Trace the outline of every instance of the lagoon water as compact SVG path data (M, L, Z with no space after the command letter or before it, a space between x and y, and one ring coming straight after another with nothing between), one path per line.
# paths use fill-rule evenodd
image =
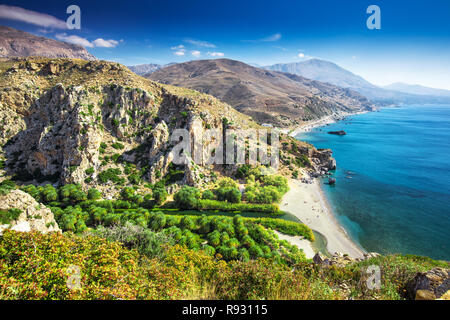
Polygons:
M352 238L366 250L384 253L403 253L429 256L436 259L450 260L450 106L421 105L397 108L385 108L375 112L352 116L345 120L298 135L297 138L311 143L319 148L331 148L337 161L338 168L334 174L337 181L335 187L324 183L323 187L337 218ZM347 136L327 135L327 131L346 130Z

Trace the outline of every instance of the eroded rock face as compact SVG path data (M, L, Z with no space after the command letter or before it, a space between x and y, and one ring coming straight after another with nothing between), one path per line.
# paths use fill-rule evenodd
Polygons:
M14 160L20 168L27 170L30 174L55 177L65 183L83 183L85 169L96 165L98 161L98 151L102 138L102 132L99 128L99 124L96 120L97 115L100 111L89 99L87 92L81 87L68 89L59 83L35 102L30 109L29 115L24 119L28 128L16 135L11 144L5 148L8 154L13 155Z
M51 232L61 232L57 223L51 210L35 201L35 199L29 194L19 190L12 190L10 193L4 196L0 197L0 210L17 209L21 210L22 212L17 220L13 221L8 225L0 225L0 234L7 229L24 232L37 231L44 233Z
M435 268L426 272L417 273L415 277L407 284L407 291L410 299L421 300L432 300L440 298L444 295L444 298L448 297L448 292L450 289L450 269L439 268Z
M169 142L169 130L167 124L163 121L159 123L158 123L156 127L153 129L151 134L152 142L149 153L149 157L150 159L154 159L161 150L161 149L166 147L168 142Z

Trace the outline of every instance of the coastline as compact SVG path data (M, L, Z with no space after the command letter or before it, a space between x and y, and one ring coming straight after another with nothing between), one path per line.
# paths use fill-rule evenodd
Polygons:
M363 114L371 111L359 111L361 112L349 113L342 113L338 116L328 116L318 119L304 122L299 126L294 128L286 129L282 129L281 131L293 137L294 137L300 133L308 132L316 128L320 127L343 120L349 116Z
M282 198L281 210L289 212L294 215L314 231L322 234L326 241L326 248L329 254L333 254L339 252L346 254L353 258L362 258L366 251L352 240L342 225L338 222L318 180L314 179L312 184L307 184L303 183L298 180L289 180L290 191ZM284 133L288 134L293 137L297 136L299 133L308 132L315 128L320 127L343 120L349 116L367 113L368 111L361 111L354 113L342 113L337 116L327 116L320 119L305 122L300 126L293 129L283 129ZM296 245L303 250L308 257L313 249L312 243L307 240L301 240L291 237L285 239Z
M365 252L359 245L352 241L347 233L337 220L320 185L320 181L316 180L310 184L306 184L296 180L290 180L289 185L290 189L283 198L280 209L288 212L294 215L313 230L319 232L326 238L327 244L327 251L332 254L339 252L346 254L353 258L362 258ZM292 243L297 245L304 250L305 254L309 256L312 249L311 243L307 240L297 241L300 239L290 239Z

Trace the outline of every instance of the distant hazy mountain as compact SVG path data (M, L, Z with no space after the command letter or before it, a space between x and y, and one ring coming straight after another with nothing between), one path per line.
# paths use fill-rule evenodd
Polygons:
M350 89L344 89L331 84L312 80L296 75L256 68L241 62L227 59L217 59L213 60L198 60L177 64L163 68L148 75L150 79L163 83L184 87L210 94L235 107L238 111L251 116L260 123L269 123L279 126L295 125L305 120L317 119L329 115L339 115L364 110L371 109L372 105L365 97Z
M381 88L372 84L361 77L331 62L318 59L310 59L308 60L299 62L282 64L277 64L265 67L267 69L296 74L307 78L333 84L345 88L350 88L362 94L374 102L382 104L399 104L422 103L449 103L449 96L431 94L422 90L412 90L404 91L400 90L396 87Z
M140 64L142 65L127 66L130 70L136 74L141 75L149 74L153 72L158 70L163 67L163 65L155 64Z
M52 58L75 58L87 60L95 60L97 59L83 47L78 45L72 44L43 37L39 37L23 31L4 26L0 26L0 57L4 57L8 58L13 57L17 57L40 56Z
M317 59L309 59L309 60L298 62L282 64L277 64L265 67L266 69L296 74L307 78L319 81L326 82L345 88L353 88L357 89L364 88L376 88L376 87L361 77L356 75L349 71L344 69L333 63L328 61Z
M414 85L403 83L397 82L399 83L394 83L383 87L387 89L398 91L411 94L426 95L431 96L446 97L450 97L450 90L438 89L423 86L419 85Z

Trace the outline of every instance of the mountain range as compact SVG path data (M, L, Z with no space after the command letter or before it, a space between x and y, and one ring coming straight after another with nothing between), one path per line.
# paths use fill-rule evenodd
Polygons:
M160 82L186 87L208 93L230 104L237 109L253 117L261 123L267 122L275 125L284 126L297 125L302 121L316 119L324 116L344 114L373 108L373 104L380 105L419 103L448 103L450 99L450 91L397 83L384 87L375 86L361 77L329 61L314 59L293 63L279 64L264 67L249 65L241 62L224 59L215 60L197 60L180 64L144 64L127 67L133 72ZM84 47L35 35L8 27L0 26L0 58L39 56L53 58L74 58L86 60L97 60Z
M439 89L431 88L419 85L413 85L404 83L400 83L398 82L385 86L384 87L384 88L389 90L393 90L406 93L420 95L424 95L442 97L450 97L450 90Z
M229 104L239 111L252 117L259 123L268 123L278 126L286 126L297 125L301 122L320 118L326 116L336 116L366 110L370 110L374 107L364 96L350 89L346 89L327 83L311 80L297 75L257 68L238 61L227 59L215 59L213 60L197 60L173 65L163 68L151 73L147 77L158 82L192 89L212 95Z
M95 60L97 59L82 46L52 39L36 36L32 34L12 28L4 26L0 26L0 56L5 58L18 57L39 56L53 58L73 58L87 60Z
M143 75L151 73L156 71L164 67L166 65L154 64L142 64L140 65L128 66L129 69L133 72L138 75Z
M442 91L447 91L423 87L417 88L417 86L405 85L401 85L396 84L384 87L380 87L372 84L361 77L331 62L319 59L310 59L304 61L292 63L278 64L264 67L265 69L291 73L299 75L311 79L329 83L345 88L350 88L365 96L370 100L380 105L399 104L424 103L448 103L450 95L445 95Z

